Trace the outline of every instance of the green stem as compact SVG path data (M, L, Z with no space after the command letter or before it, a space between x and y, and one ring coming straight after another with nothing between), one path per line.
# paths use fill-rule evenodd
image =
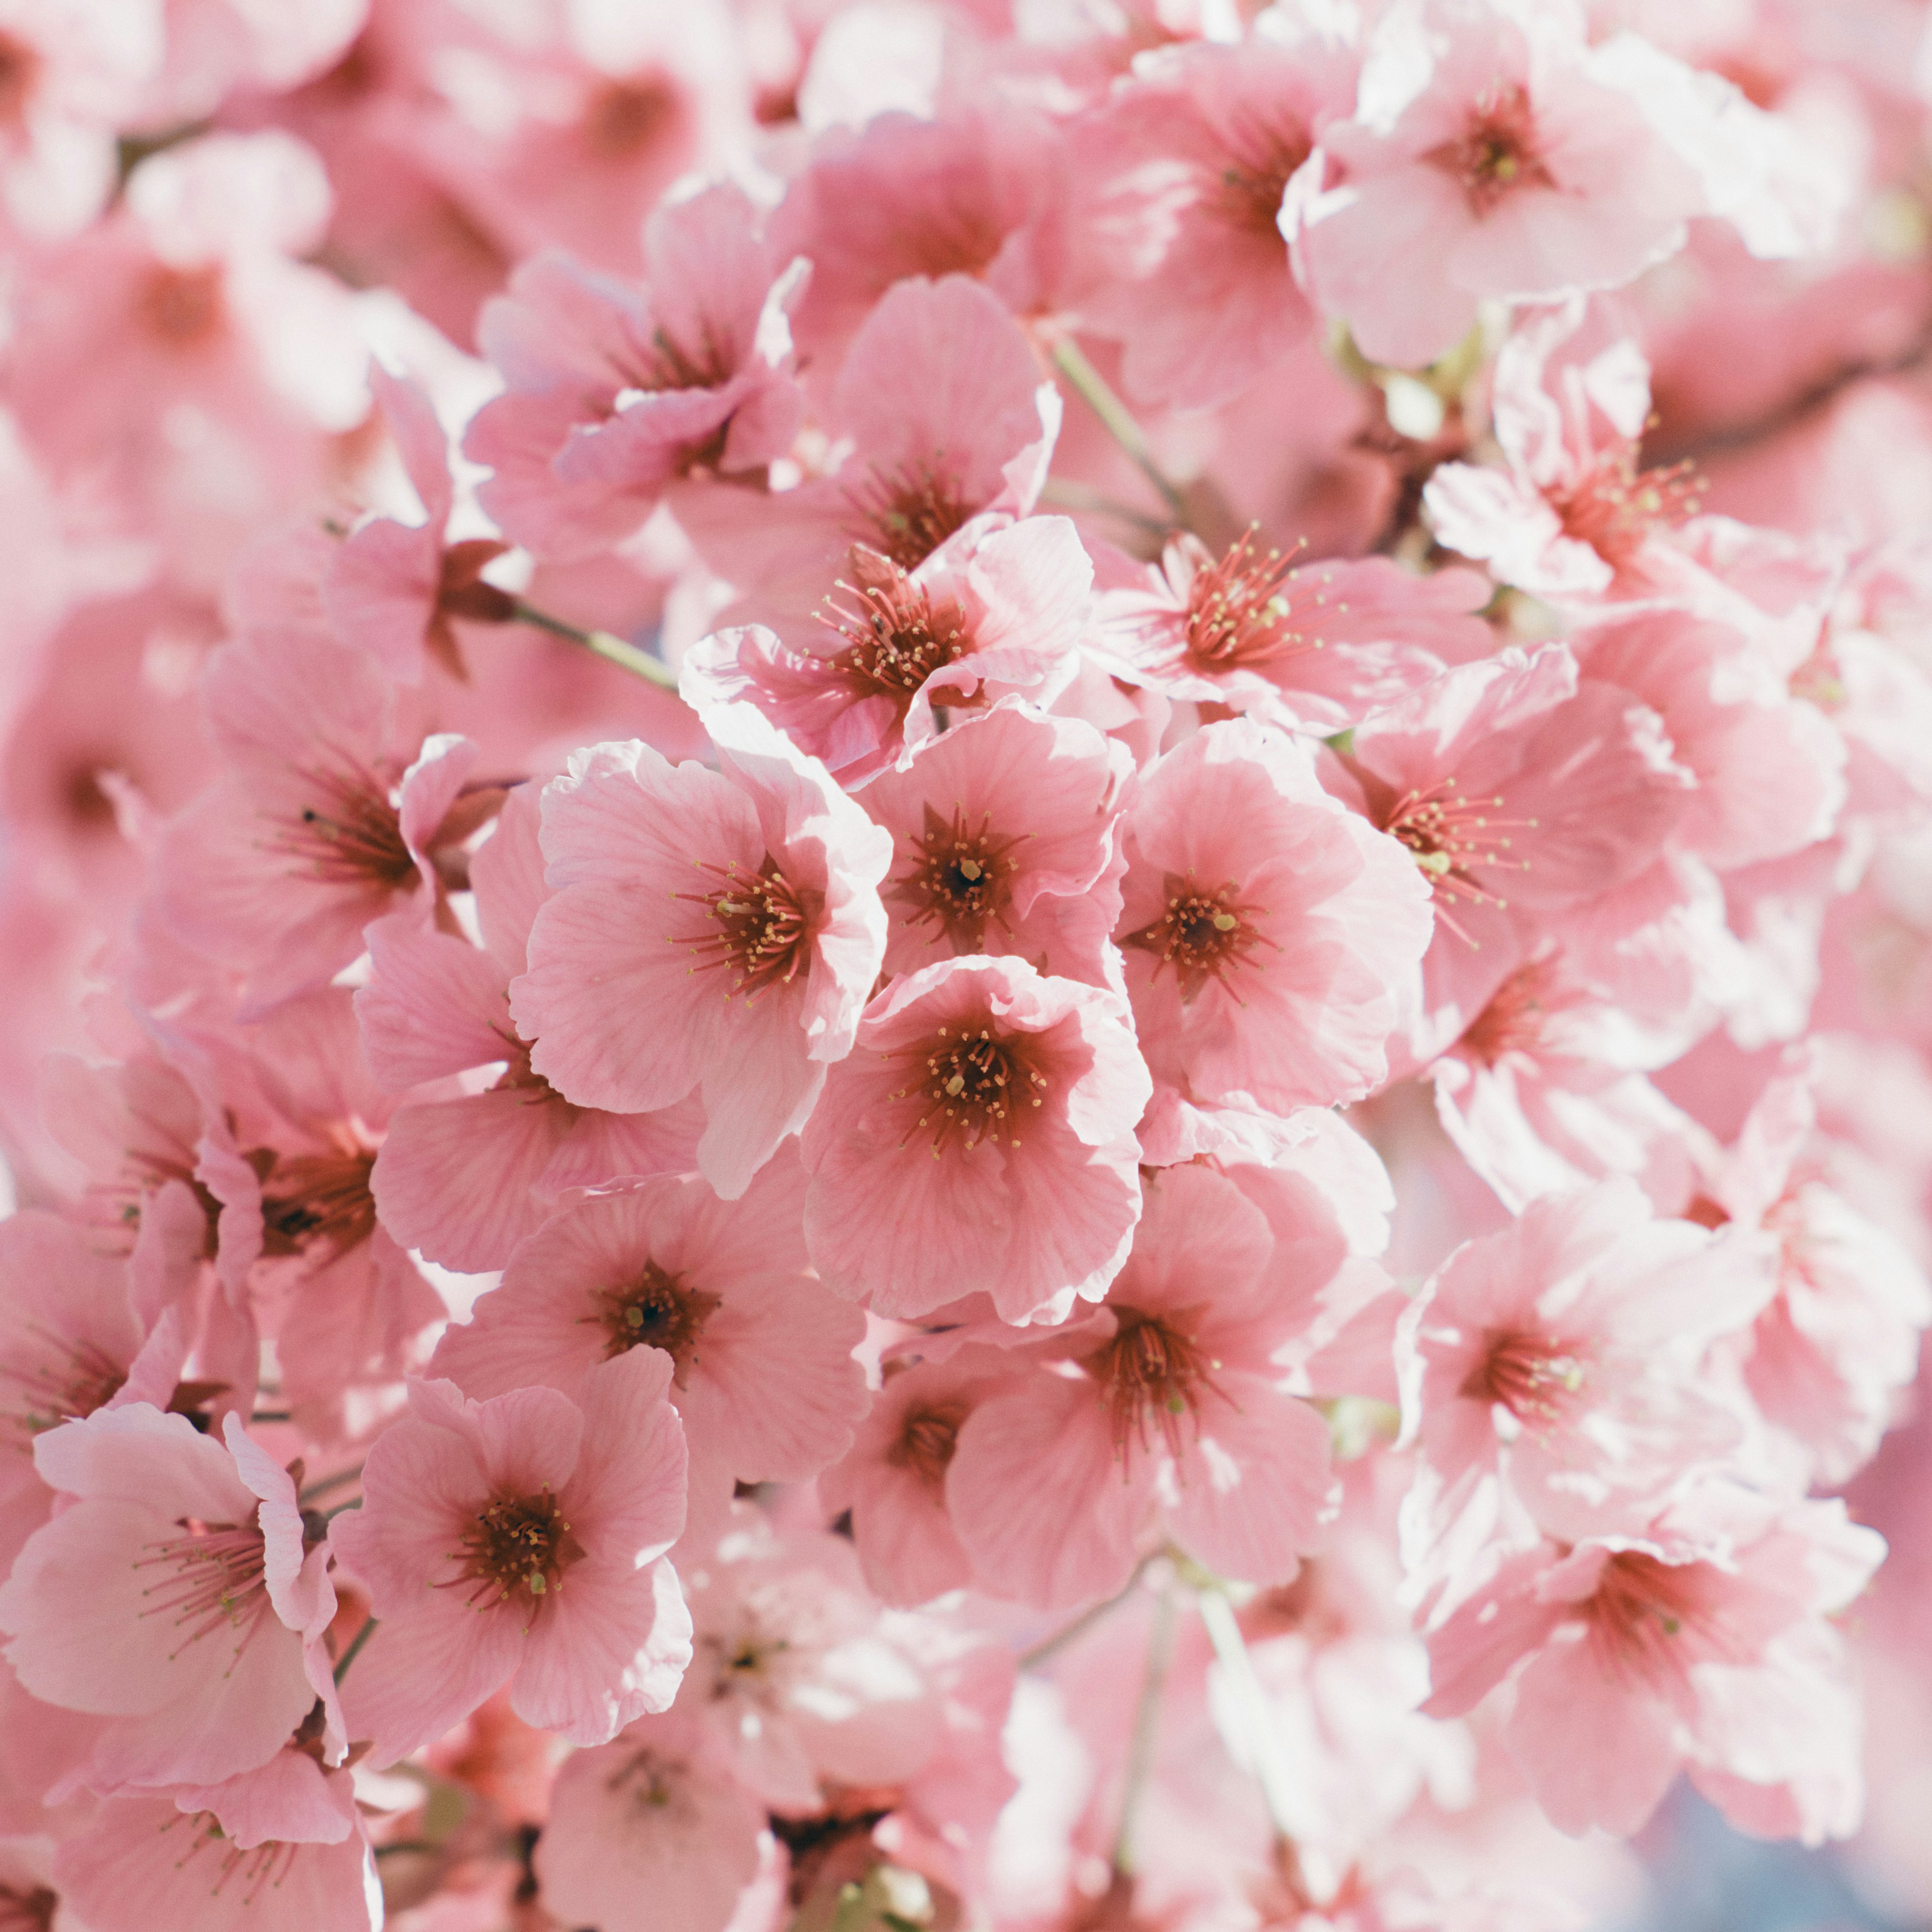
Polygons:
M372 1616L366 1620L334 1666L332 1679L338 1685L341 1683L352 1664L377 1627L377 1619Z
M362 1507L363 1499L358 1497L336 1506L326 1513L324 1520L332 1522L340 1514L359 1509Z
M1174 521L1185 524L1185 506L1180 491L1159 468L1138 422L1070 336L1062 335L1054 342L1052 352L1054 365L1084 400L1113 439L1159 494Z
M515 618L523 623L586 648L604 659L662 688L675 692L678 683L676 672L656 657L610 632L599 631L586 631L557 619L518 599L515 602Z
M1135 1870L1134 1834L1138 1812L1152 1774L1156 1746L1162 1696L1172 1652L1175 1622L1177 1585L1171 1577L1163 1586L1156 1600L1149 1638L1145 1671L1130 1747L1120 1810L1112 1862L1115 1873L1130 1877Z

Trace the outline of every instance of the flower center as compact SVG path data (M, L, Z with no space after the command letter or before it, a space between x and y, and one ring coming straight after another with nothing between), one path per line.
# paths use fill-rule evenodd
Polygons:
M1226 224L1243 232L1274 240L1286 251L1277 221L1288 181L1309 157L1312 145L1305 130L1299 128L1256 140L1248 155L1231 158L1219 174L1216 206Z
M1470 936L1456 923L1448 908L1466 903L1504 909L1508 903L1470 877L1470 868L1528 871L1528 862L1505 856L1512 845L1508 832L1537 827L1537 820L1500 818L1490 815L1505 803L1501 795L1474 800L1461 796L1457 780L1452 776L1424 790L1411 790L1396 800L1384 819L1382 829L1408 848L1433 888L1439 918L1467 940Z
M268 1148L256 1149L248 1158L262 1172L265 1255L284 1257L321 1248L338 1256L368 1240L374 1232L377 1216L370 1183L376 1152L361 1144L346 1127L338 1131L338 1151L285 1157Z
M142 1587L142 1616L167 1616L182 1634L170 1661L194 1643L224 1627L241 1633L235 1648L238 1656L270 1607L265 1582L265 1544L257 1525L176 1519L178 1535L143 1546L149 1553L136 1558L135 1568L159 1571L157 1580Z
M1543 1046L1545 1024L1558 1004L1552 993L1553 962L1533 961L1512 974L1497 990L1485 1007L1466 1030L1456 1045L1466 1056L1486 1067L1492 1067L1510 1052L1534 1053Z
M0 122L18 126L33 95L42 64L42 58L34 49L9 35L0 34Z
M698 1343L710 1318L722 1304L721 1296L685 1287L679 1276L665 1273L654 1262L646 1262L637 1280L627 1285L599 1289L596 1294L596 1312L578 1319L600 1325L604 1329L604 1359L610 1360L637 1346L656 1347L672 1356L674 1365L674 1380L680 1388L688 1388L689 1372L697 1360Z
M845 640L837 657L849 676L868 693L885 694L902 704L915 694L932 674L970 650L970 639L964 614L952 604L934 604L926 590L912 584L899 564L864 545L854 544L848 554L851 580L840 580L836 589L851 602L842 604L829 596L818 618Z
M68 1420L87 1417L104 1406L125 1384L125 1371L91 1340L61 1335L36 1323L28 1324L25 1337L43 1351L34 1362L0 1370L0 1384L11 1385L6 1414L16 1427L22 1452L30 1455L34 1437Z
M1172 967L1181 983L1184 999L1191 1000L1211 980L1223 980L1230 968L1247 962L1256 946L1265 944L1280 952L1280 946L1258 928L1252 908L1238 902L1238 882L1229 880L1210 891L1197 887L1192 870L1184 875L1165 874L1162 890L1166 908L1159 919L1119 943L1156 955L1156 976L1163 967Z
M661 76L610 82L597 89L586 102L580 124L584 143L596 160L608 163L625 160L638 154L670 128L679 118L680 98L671 82Z
M1322 640L1294 628L1297 570L1291 562L1303 546L1260 553L1256 548L1259 526L1251 525L1220 560L1198 570L1190 588L1185 634L1185 653L1196 668L1208 674L1223 673L1322 647Z
M536 1495L499 1496L478 1512L452 1558L464 1564L458 1576L436 1587L458 1587L466 1582L475 1586L466 1600L471 1607L484 1611L520 1596L533 1612L542 1600L561 1588L565 1572L584 1553L546 1484Z
M1502 1406L1520 1422L1529 1427L1546 1427L1561 1423L1574 1406L1586 1382L1586 1354L1557 1336L1506 1330L1489 1336L1486 1353L1466 1380L1460 1393L1466 1398Z
M58 1901L55 1892L44 1886L26 1892L0 1886L0 1932L49 1932Z
M956 805L949 823L928 805L924 810L925 831L910 842L914 871L886 888L886 896L908 908L905 922L915 926L929 923L940 928L958 952L983 952L988 922L1010 934L1002 914L1006 902L1008 880L1019 864L1012 852L1022 838L996 836L990 830L991 813L984 814L976 830L968 829L962 808Z
M297 816L278 821L278 837L270 848L295 862L313 879L332 885L397 888L412 878L416 864L404 837L397 809L375 775L350 763L340 769L302 772L314 794Z
M1048 1082L1029 1064L1019 1042L994 1038L987 1029L955 1034L941 1027L937 1040L926 1048L911 1049L924 1060L924 1078L891 1095L896 1101L917 1093L922 1108L915 1124L899 1144L902 1148L930 1125L934 1130L931 1145L934 1159L956 1137L967 1154L989 1137L996 1144L1003 1136L1018 1147L1016 1116L1023 1106L1040 1107Z
M1494 87L1474 105L1463 134L1430 151L1424 157L1459 182L1470 211L1480 219L1486 217L1514 190L1528 184L1549 188L1556 185L1539 155L1534 117L1526 90L1518 83Z
M1607 1676L1651 1683L1681 1677L1688 1664L1679 1640L1688 1635L1702 1640L1700 1651L1708 1658L1712 1640L1719 1636L1705 1609L1700 1564L1671 1565L1641 1552L1620 1551L1605 1562L1594 1595L1582 1608L1589 1624L1593 1651Z
M1551 499L1567 535L1589 545L1613 568L1625 567L1640 550L1654 525L1676 524L1698 514L1708 480L1696 474L1691 460L1642 472L1637 471L1634 445L1623 443L1600 453L1575 485Z
M807 961L812 928L808 904L781 872L778 861L768 855L758 873L746 873L735 860L700 866L725 882L709 893L674 895L704 907L712 925L695 938L669 937L672 944L685 945L698 960L692 969L723 967L732 972L733 982L726 998L742 992L748 1000L767 986L790 984Z
M196 1876L208 1882L209 1898L219 1900L230 1883L239 1882L242 1906L251 1908L265 1892L272 1894L280 1888L292 1864L297 1848L294 1844L272 1840L245 1850L232 1845L212 1814L204 1812L190 1815L178 1814L159 1827L161 1835L180 1829L190 1834L172 1862L178 1871L205 1854L217 1860L212 1875L205 1869Z
M219 328L224 308L222 271L215 266L183 270L158 264L147 275L138 296L138 313L150 332L171 348L188 348L206 339Z
M1120 1325L1112 1340L1082 1360L1081 1365L1098 1385L1109 1416L1115 1451L1125 1460L1133 1444L1150 1450L1149 1425L1157 1430L1169 1454L1177 1457L1183 1452L1183 1426L1196 1410L1202 1393L1213 1390L1212 1372L1220 1366L1199 1348L1183 1325L1198 1310L1184 1310L1160 1319L1125 1307L1114 1310Z
M957 1398L910 1408L903 1418L898 1437L887 1451L885 1460L890 1466L908 1471L926 1488L936 1490L940 1486L956 1449L958 1434L970 1410L966 1400Z
M848 502L862 528L854 534L902 570L911 571L968 521L972 509L962 499L958 482L950 470L924 463L903 466L889 476L874 469L864 482L854 484L848 490Z

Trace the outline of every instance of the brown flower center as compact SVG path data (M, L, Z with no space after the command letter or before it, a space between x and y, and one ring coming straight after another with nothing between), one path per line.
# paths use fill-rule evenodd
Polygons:
M46 1887L37 1887L28 1892L0 1886L0 1932L48 1932L59 1902L56 1894Z
M185 349L204 341L220 328L224 308L222 270L216 266L184 270L157 264L146 277L136 300L139 317L151 334L171 348Z
M933 673L968 652L972 646L964 614L950 602L934 604L925 589L912 583L902 567L890 558L862 544L854 544L848 555L850 580L840 580L836 589L848 602L826 598L819 619L844 640L836 660L863 692L884 694L903 704L916 694Z
M1556 1336L1512 1330L1491 1334L1484 1358L1467 1376L1460 1392L1466 1399L1502 1405L1520 1422L1532 1428L1558 1424L1577 1402L1587 1380L1588 1352Z
M710 1318L722 1304L721 1296L685 1286L680 1276L666 1273L654 1262L646 1261L637 1278L628 1284L599 1289L595 1294L596 1312L579 1320L601 1325L604 1330L604 1357L608 1360L640 1346L657 1348L671 1355L674 1365L674 1378L679 1388L688 1387L689 1372L698 1360L698 1346Z
M956 1449L958 1436L970 1407L962 1397L947 1400L916 1406L906 1412L897 1438L884 1458L890 1466L909 1471L926 1488L939 1489Z
M955 1140L969 1154L984 1139L1020 1144L1016 1130L1020 1110L1041 1106L1048 1083L1030 1064L1028 1048L1018 1040L994 1037L989 1029L956 1032L943 1027L929 1046L912 1050L923 1063L923 1078L893 1094L896 1101L917 1094L921 1108L915 1124L899 1144L902 1148L930 1126L933 1130L930 1146L935 1158Z
M1199 886L1191 870L1184 875L1164 874L1162 891L1166 906L1158 920L1120 940L1122 946L1150 952L1157 956L1155 972L1171 966L1180 981L1184 998L1191 1000L1211 980L1224 980L1232 968L1248 963L1256 947L1264 945L1280 952L1281 946L1259 928L1256 910L1238 900L1238 883L1232 880L1209 890Z
M776 860L768 855L758 874L748 873L734 860L700 866L725 882L711 892L674 896L705 908L712 926L694 938L669 937L693 952L699 968L726 968L734 976L727 999L742 992L748 1000L768 986L790 984L808 959L815 895L801 892L784 877Z
M42 56L34 48L10 35L0 33L0 122L12 126L19 126L31 101L43 64Z
M638 155L674 128L680 119L680 100L676 89L667 77L650 76L610 82L597 88L586 100L580 124L583 142L595 160L604 163L622 162Z
M914 569L969 520L973 508L964 501L956 477L944 465L943 454L937 465L924 463L903 466L889 476L874 469L866 481L849 487L847 499L860 527L853 534L904 572Z
M982 815L977 829L968 828L963 808L956 805L949 823L928 805L924 808L924 832L909 842L914 864L912 872L887 886L886 896L904 908L908 924L936 926L959 952L983 952L988 923L1010 934L1003 914L1007 902L1009 880L1019 864L1012 849L1022 842L1021 836L1000 836L991 832L991 813Z
M299 774L307 781L310 797L296 816L277 821L277 836L270 848L291 860L309 878L328 885L396 889L412 878L416 864L403 835L398 812L381 780L365 769L346 761L338 768L319 768Z
M1540 158L1534 113L1525 89L1517 83L1496 86L1474 105L1462 135L1430 151L1424 157L1460 183L1467 206L1478 218L1486 218L1509 194L1524 186L1552 187L1556 184Z
M1113 1310L1119 1324L1114 1337L1081 1360L1081 1365L1099 1386L1110 1420L1116 1453L1124 1459L1136 1443L1144 1451L1150 1448L1150 1426L1157 1430L1169 1454L1178 1457L1184 1450L1183 1430L1203 1393L1213 1389L1212 1373L1220 1365L1199 1348L1187 1330L1196 1310L1174 1311L1159 1318L1124 1306Z
M478 1610L488 1610L519 1595L533 1612L548 1596L560 1588L566 1571L584 1552L547 1484L536 1495L499 1496L478 1512L452 1558L464 1566L457 1576L436 1587L452 1588L472 1582L475 1586L465 1601Z
M337 1256L368 1240L374 1232L377 1216L370 1181L376 1154L345 1128L340 1130L337 1151L284 1157L270 1148L254 1149L248 1157L262 1174L265 1255L282 1257L322 1249Z

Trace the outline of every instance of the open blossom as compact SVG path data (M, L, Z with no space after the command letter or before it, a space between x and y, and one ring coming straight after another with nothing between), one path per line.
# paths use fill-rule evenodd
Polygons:
M1678 1770L1743 1829L1816 1841L1852 1829L1861 1802L1857 1710L1840 1637L1826 1621L1858 1594L1885 1552L1877 1533L1849 1522L1839 1502L1780 1503L1716 1480L1694 1488L1660 1515L1624 1534L1538 1546L1508 1558L1430 1637L1433 1714L1460 1714L1513 1672L1516 1696L1504 1736L1545 1811L1562 1830L1633 1832L1648 1818Z
M670 764L640 742L596 747L573 757L569 772L546 793L542 838L554 893L539 909L529 939L529 968L511 985L511 1016L530 1046L530 1066L573 1104L616 1112L650 1112L701 1090L707 1120L697 1159L713 1186L735 1198L782 1139L804 1125L821 1092L827 1066L848 1053L882 957L885 921L876 889L890 860L890 839L750 706L724 706L706 714L722 770Z
M992 516L968 524L909 571L888 555L855 544L813 638L800 627L787 637L759 627L721 633L691 652L681 675L680 691L694 705L747 699L848 786L860 784L939 731L938 712L977 709L1007 693L1048 704L1072 680L1088 612L1094 568L1071 522L1040 516L1015 524Z
M1687 1467L1718 1460L1744 1440L1744 1420L1710 1384L1705 1363L1714 1340L1750 1321L1772 1292L1762 1250L1747 1240L1720 1241L1690 1222L1652 1218L1642 1195L1628 1181L1610 1180L1576 1195L1532 1202L1504 1231L1468 1243L1455 1252L1404 1313L1396 1346L1406 1440L1417 1447L1424 1471L1406 1504L1405 1533L1419 1559L1437 1539L1458 1531L1521 1534L1525 1519L1554 1534L1575 1537L1620 1524L1669 1492Z
M34 1456L43 1478L69 1499L64 1509L29 1538L0 1594L0 1628L10 1634L5 1654L26 1689L44 1702L105 1719L74 1780L106 1795L182 1784L212 1784L266 1764L304 1723L320 1697L330 1754L339 1762L344 1742L323 1640L336 1606L327 1551L298 1506L294 1483L231 1415L220 1442L199 1433L188 1419L136 1402L64 1424L38 1439Z
M542 556L574 556L590 554L636 530L672 482L700 469L728 474L758 470L786 451L798 426L802 404L789 370L791 343L785 314L800 284L802 270L785 271L754 230L753 209L740 190L719 186L655 214L646 227L644 285L618 283L558 256L541 256L519 270L509 294L486 305L479 333L508 389L478 412L466 442L466 454L495 472L479 492L484 506L510 535Z
M697 1178L660 1180L586 1202L552 1220L515 1250L498 1287L478 1299L469 1322L447 1332L430 1366L473 1396L486 1398L540 1382L570 1391L598 1364L637 1348L660 1351L672 1362L670 1400L682 1418L688 1453L692 1516L708 1523L720 1520L736 1481L800 1480L812 1476L842 1453L864 1400L863 1376L851 1353L866 1332L862 1316L811 1276L801 1226L806 1178L789 1150L766 1164L740 1199L727 1204Z
M1299 746L1285 734L1244 719L1209 724L1161 760L1143 779L1126 820L1123 911L1117 928L1143 1051L1156 1077L1198 1101L1246 1100L1274 1113L1360 1097L1384 1076L1398 993L1429 942L1428 890L1397 842L1334 806Z
M333 1525L330 1541L347 1569L367 1587L380 1628L346 1681L350 1727L373 1740L373 1760L387 1764L446 1731L508 1681L517 1714L580 1744L604 1744L635 1717L669 1705L690 1656L690 1623L675 1574L662 1556L683 1528L686 1455L679 1420L664 1400L674 1365L660 1351L632 1350L592 1370L572 1396L532 1386L478 1404L443 1380L411 1383L410 1413L382 1435L368 1460L362 1508Z
M865 1010L853 1054L836 1070L802 1138L802 1159L812 1180L806 1204L806 1240L814 1264L829 1286L893 1318L914 1317L972 1292L990 1292L1004 1320L1063 1319L1077 1299L1100 1300L1125 1258L1141 1205L1134 1126L1150 1095L1150 1080L1113 996L1080 982L1042 976L1020 959L970 956L927 967L898 980Z
M1329 1499L1328 1428L1313 1408L1281 1391L1274 1354L1294 1331L1301 1310L1284 1290L1276 1240L1294 1239L1303 1204L1252 1197L1224 1175L1194 1166L1165 1169L1150 1179L1131 1256L1111 1286L1104 1309L1079 1324L1077 1340L1050 1348L1071 1371L1034 1366L973 1408L963 1423L945 1482L950 1514L984 1586L1051 1607L1106 1596L1126 1582L1153 1521L1217 1574L1256 1582L1286 1581L1313 1541Z
M655 1114L620 1114L574 1106L530 1066L530 1046L509 1021L508 986L526 969L530 932L544 895L537 790L527 784L511 792L490 836L468 868L483 944L476 947L413 910L390 916L369 928L372 978L356 994L356 1009L372 1073L391 1089L430 1088L421 1098L405 1097L391 1116L368 1182L383 1224L398 1240L443 1265L472 1273L502 1267L518 1243L574 1192L627 1178L689 1169L703 1123L701 1108L689 1098ZM437 1083L502 1062L503 1070L485 1090L448 1095Z

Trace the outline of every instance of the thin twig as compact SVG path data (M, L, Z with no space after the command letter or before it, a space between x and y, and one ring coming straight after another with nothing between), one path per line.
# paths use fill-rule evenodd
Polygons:
M372 1616L365 1621L334 1666L332 1679L337 1685L340 1685L352 1664L377 1627L378 1620Z
M519 622L586 648L602 658L664 689L676 691L678 682L676 672L658 658L613 634L602 631L586 631L560 620L520 600L515 600L515 615Z
M1150 1558L1144 1558L1136 1568L1126 1585L1112 1597L1088 1608L1058 1631L1018 1654L1016 1666L1022 1672L1036 1669L1064 1648L1074 1642L1118 1606L1137 1587Z
M303 1487L299 1492L298 1501L307 1503L346 1483L358 1480L363 1473L364 1465L358 1464L352 1468L332 1474Z
M1153 1772L1164 1682L1172 1657L1176 1616L1177 1582L1170 1576L1157 1596L1148 1642L1146 1667L1130 1747L1120 1810L1112 1861L1114 1871L1126 1877L1134 1872L1134 1834L1138 1812Z
M1172 529L1167 520L1154 517L1074 479L1049 476L1042 484L1039 500L1042 506L1088 514L1108 517L1127 524L1147 535L1165 538Z
M1054 365L1084 400L1113 439L1155 488L1175 521L1185 523L1185 507L1181 492L1156 465L1140 425L1070 336L1062 335L1053 344L1052 353Z

